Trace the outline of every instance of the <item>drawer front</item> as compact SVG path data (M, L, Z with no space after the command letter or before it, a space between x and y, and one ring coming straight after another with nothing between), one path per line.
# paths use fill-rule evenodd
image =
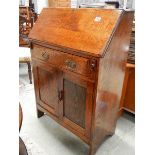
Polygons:
M94 71L91 66L90 64L90 60L86 58L81 57L66 53L52 49L44 47L38 45L34 45L32 50L31 51L32 59L35 58L36 58L51 64L61 69L65 69L82 75L92 78L94 73Z

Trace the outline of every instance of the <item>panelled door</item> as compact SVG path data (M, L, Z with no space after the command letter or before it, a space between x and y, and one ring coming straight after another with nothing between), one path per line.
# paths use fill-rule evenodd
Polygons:
M61 83L61 88L63 96L63 98L60 104L60 116L64 123L68 125L82 134L88 137L90 137L91 121L92 112L93 92L93 83L87 81L78 77L75 77L75 76L71 74L63 73L63 75Z
M93 83L81 78L74 73L66 73L57 68L53 67L50 66L45 63L37 61L37 62L33 60L33 70L37 103L38 104L47 110L52 114L58 117L60 121L71 127L72 129L77 131L81 134L87 137L90 137L91 123L92 114L93 94Z
M33 72L35 85L35 89L37 101L37 105L38 104L44 108L52 114L58 117L59 115L59 86L61 80L60 79L62 76L62 72L59 70L53 67L52 67L45 63L36 61L33 60Z

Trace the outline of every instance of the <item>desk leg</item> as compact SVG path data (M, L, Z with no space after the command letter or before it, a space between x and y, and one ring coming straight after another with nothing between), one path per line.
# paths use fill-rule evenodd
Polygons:
M37 110L37 117L39 118L43 116L44 114L44 112L43 112L38 109Z
M30 62L27 63L28 67L28 72L29 76L30 84L32 84L32 77L31 66Z

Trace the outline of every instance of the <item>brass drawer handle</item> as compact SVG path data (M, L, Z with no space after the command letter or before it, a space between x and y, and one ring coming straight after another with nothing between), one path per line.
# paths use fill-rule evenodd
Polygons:
M47 52L43 52L42 55L42 57L46 60L50 59L49 58L49 54Z
M67 67L67 68L74 69L76 68L76 62L75 62L72 60L66 60L65 63Z

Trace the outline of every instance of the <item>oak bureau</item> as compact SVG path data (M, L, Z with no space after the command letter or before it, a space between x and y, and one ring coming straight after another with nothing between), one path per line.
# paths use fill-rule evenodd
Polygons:
M94 155L100 145L106 136L114 134L119 106L125 70L127 54L129 47L130 35L132 27L133 13L132 11L117 10L111 9L82 9L60 8L45 8L42 11L37 21L29 34L33 71L36 100L37 114L38 118L44 115L45 112L48 115L61 125L69 130L79 137L90 146L89 154Z

